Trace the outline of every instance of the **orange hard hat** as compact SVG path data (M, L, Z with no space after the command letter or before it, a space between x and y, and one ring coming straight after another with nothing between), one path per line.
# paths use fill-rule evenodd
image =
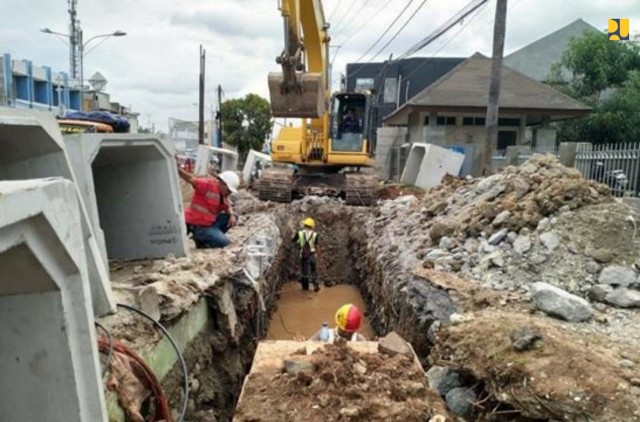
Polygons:
M341 307L337 310L335 317L336 323L338 328L345 332L352 333L358 331L361 325L363 316L362 317L362 313L358 307L352 304L346 304Z

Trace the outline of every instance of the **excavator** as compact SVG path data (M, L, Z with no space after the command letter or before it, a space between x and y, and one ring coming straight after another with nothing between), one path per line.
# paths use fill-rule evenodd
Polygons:
M271 157L274 164L290 165L286 167L272 167L265 170L257 184L260 199L287 203L297 196L311 194L327 194L343 197L348 205L369 205L376 201L377 178L364 169L374 167L373 157L377 108L372 103L373 95L369 92L344 92L330 93L329 64L329 24L325 21L321 0L279 0L278 4L284 23L284 51L275 59L282 71L269 73L268 78L272 113L274 117L300 120L300 125L285 124L271 144Z

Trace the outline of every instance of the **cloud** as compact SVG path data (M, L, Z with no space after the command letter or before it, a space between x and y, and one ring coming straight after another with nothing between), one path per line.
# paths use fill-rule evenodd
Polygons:
M129 34L125 37L109 39L85 57L85 77L99 70L109 81L107 88L113 100L131 106L142 115L143 125L148 121L165 130L169 116L196 120L198 92L198 50L201 43L207 50L206 105L216 101L215 87L222 85L226 98L241 96L253 91L268 98L267 73L279 69L274 60L283 48L282 20L275 0L111 0L107 1L79 1L79 15L86 40L92 36L122 30ZM38 32L43 26L66 33L68 19L66 2L46 0L2 0L4 13L0 14L0 53L10 52L14 59L31 59L35 64L51 66L55 70L68 70L68 47L55 37ZM632 33L640 30L640 11L635 0L590 0L510 0L505 53L532 42L580 17L599 28L606 28L607 17L630 17ZM325 17L331 17L333 45L342 45L333 66L334 75L344 71L346 64L359 58L382 33L406 4L408 0L325 0ZM490 0L484 11L472 20L468 19L419 54L425 56L467 56L477 51L491 55L492 29L495 0ZM385 60L391 52L396 56L427 35L467 4L470 0L429 1L391 45L374 60ZM377 51L405 20L408 12L373 51ZM409 10L413 12L419 3L414 1ZM95 46L99 40L94 40L88 47Z

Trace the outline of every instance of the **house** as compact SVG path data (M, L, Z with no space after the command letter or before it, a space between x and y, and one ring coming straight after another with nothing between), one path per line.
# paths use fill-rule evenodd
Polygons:
M347 65L346 72L346 89L350 92L358 90L373 90L377 95L378 109L376 127L382 126L382 118L391 113L411 98L462 62L466 58L409 58L391 62L361 63L352 63Z
M485 124L492 60L477 52L431 84L383 119L384 126L407 126L409 143L422 142L445 146L463 151L468 158L465 168L472 174L477 174L476 158L480 155L480 148L485 138ZM525 132L529 127L533 134L532 143L537 146L550 145L555 146L556 134L549 122L585 116L591 111L586 105L563 94L544 84L503 65L501 85L498 140L494 148L502 152L510 146L526 144Z
M522 73L538 81L546 81L551 71L552 66L560 61L572 38L579 38L586 32L601 32L595 27L581 19L578 19L570 24L551 33L531 43L508 55L504 59L504 64L509 67Z

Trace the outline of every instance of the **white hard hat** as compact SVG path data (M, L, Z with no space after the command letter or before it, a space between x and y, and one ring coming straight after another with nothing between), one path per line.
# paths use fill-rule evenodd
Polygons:
M237 193L240 185L240 180L238 176L235 172L231 171L224 171L218 175L218 178L224 182L232 193Z

